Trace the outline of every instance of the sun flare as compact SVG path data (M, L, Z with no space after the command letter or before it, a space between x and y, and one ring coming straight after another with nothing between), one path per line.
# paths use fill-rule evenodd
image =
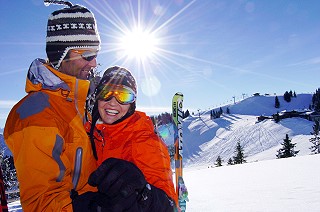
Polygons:
M144 31L140 29L135 29L135 30L128 32L122 37L121 42L121 49L124 50L125 55L129 57L130 58L135 58L139 60L143 60L152 56L155 52L157 41L153 34L146 31Z

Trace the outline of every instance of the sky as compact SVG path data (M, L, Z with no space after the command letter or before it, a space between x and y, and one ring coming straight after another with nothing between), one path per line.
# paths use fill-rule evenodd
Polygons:
M313 93L319 86L317 80L320 76L320 2L316 0L301 1L297 0L270 1L220 0L112 0L105 1L97 0L73 0L73 4L81 4L90 9L95 15L102 42L100 54L97 58L99 65L98 69L102 74L109 66L118 65L128 68L136 78L138 85L137 108L150 115L165 112L171 112L171 101L174 94L178 92L184 93L184 108L193 111L204 110L241 99L257 92L281 95L286 91L292 90L298 93ZM37 58L46 58L45 48L47 19L50 13L64 6L58 5L43 6L43 0L14 1L2 0L0 18L0 42L2 49L0 53L0 127L4 127L5 120L12 106L26 95L24 91L27 71L32 61Z
M319 199L320 177L320 172L318 168L320 160L320 155L311 155L310 146L313 145L309 142L314 122L300 118L288 118L276 123L272 120L265 120L257 123L257 114L271 115L274 110L274 97L261 96L248 98L230 107L231 114L224 114L219 118L211 120L208 112L200 115L190 116L183 121L183 147L185 162L183 175L189 194L189 202L187 202L187 212L246 212L251 211L258 212L280 212L284 211L301 212L314 212L319 211L320 205ZM279 110L285 110L289 111L305 108L305 102L311 102L311 95L305 94L292 99L291 103L286 103L281 96ZM283 147L282 143L286 133L291 141L295 146L294 150L299 152L295 158L276 159L276 151ZM235 155L235 149L238 140L243 148L245 159L248 163L230 166L225 165L229 158ZM173 142L172 130L162 125L159 129L168 142ZM11 211L21 211L20 201L10 204ZM215 167L214 163L219 154L222 159L222 167Z

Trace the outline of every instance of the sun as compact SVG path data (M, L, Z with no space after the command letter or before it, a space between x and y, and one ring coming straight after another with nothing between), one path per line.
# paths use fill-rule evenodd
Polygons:
M146 30L144 31L139 28L134 29L134 30L126 32L122 38L121 39L120 43L120 47L124 52L125 55L130 58L135 58L142 61L153 56L155 53L156 48L157 44L157 40L154 35L154 34L147 31Z

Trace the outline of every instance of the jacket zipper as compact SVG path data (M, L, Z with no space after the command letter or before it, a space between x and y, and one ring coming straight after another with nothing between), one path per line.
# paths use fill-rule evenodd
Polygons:
M80 147L78 148L77 148L75 157L74 170L72 182L73 184L73 188L75 191L78 184L80 176L82 164L82 155L83 151L81 147Z

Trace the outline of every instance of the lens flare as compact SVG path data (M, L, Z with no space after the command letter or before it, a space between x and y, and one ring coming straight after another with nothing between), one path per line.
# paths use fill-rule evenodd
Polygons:
M154 35L146 31L144 31L140 29L133 29L135 30L126 33L121 40L121 48L129 58L135 58L139 60L144 60L149 57L153 57L152 56L155 52L157 41L154 36Z

